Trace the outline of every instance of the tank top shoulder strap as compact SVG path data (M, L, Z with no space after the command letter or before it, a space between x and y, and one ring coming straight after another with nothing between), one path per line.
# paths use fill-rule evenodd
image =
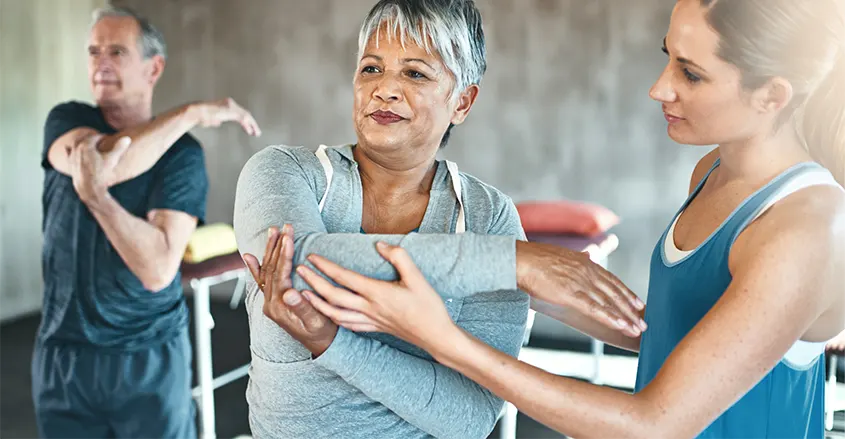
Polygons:
M803 162L790 167L745 199L741 205L736 208L734 213L725 225L723 232L728 240L729 245L733 243L740 234L754 221L778 201L802 189L816 185L828 183L826 176L831 184L836 184L830 173L819 164L812 162Z

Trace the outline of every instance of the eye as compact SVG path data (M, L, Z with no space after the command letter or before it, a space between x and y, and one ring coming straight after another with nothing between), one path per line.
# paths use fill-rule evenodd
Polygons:
M378 69L374 66L366 66L361 69L361 73L367 74L370 73L378 73Z
M668 56L669 54L668 50L664 44L661 48L661 51Z
M413 70L409 70L407 73L408 76L414 79L426 79L427 77L423 74L417 71Z
M700 77L692 73L689 69L685 68L683 68L683 73L687 80L691 83L696 83L700 81L701 79Z

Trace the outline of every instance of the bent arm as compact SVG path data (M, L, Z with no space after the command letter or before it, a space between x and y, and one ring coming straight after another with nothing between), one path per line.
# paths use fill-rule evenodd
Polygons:
M109 242L133 274L139 279L146 289L156 293L172 283L178 271L188 242L198 223L204 222L208 182L203 151L199 144L185 140L180 142L162 158L153 171L154 182L147 204L146 219L136 216L125 209L106 191L100 196L86 204L105 234Z
M363 337L341 328L337 339L324 354L317 358L316 362L333 371L373 399L383 404L408 422L434 436L442 438L486 438L493 429L505 402L490 391L456 371L431 360L408 354L369 338ZM525 333L528 314L529 297L518 289L478 294L463 300L456 323L460 327L494 349L514 358L518 355ZM523 239L524 235L515 206L507 198L502 203L489 231L490 235L503 235Z
M134 178L148 171L180 137L196 126L198 119L192 105L188 104L173 109L144 124L133 127L105 136L98 147L101 153L110 152L119 138L126 136L132 138L132 143L123 155L115 168L112 179L106 183L110 187ZM81 126L72 129L61 135L49 146L48 159L51 166L64 175L70 175L69 155L74 145L82 139L99 132L90 127ZM48 117L48 132L51 124L55 126L64 124L78 116L62 108L55 108Z
M303 153L298 155L279 147L268 147L253 156L244 167L238 181L234 213L234 225L241 253L250 253L262 260L267 238L267 230L272 226L292 225L295 232L295 265L305 264L307 255L318 254L351 270L376 279L395 280L398 276L393 266L379 255L375 247L376 242L383 241L405 248L418 264L420 269L444 297L459 298L480 292L516 289L516 268L515 237L479 235L471 233L456 235L413 234L407 235L371 235L356 233L328 234L318 208L319 197L325 188L325 180L316 157L313 162L299 163L308 159ZM294 289L308 289L307 285L297 274L294 278ZM320 175L306 171L316 167Z
M159 291L170 285L177 273L186 246L197 224L197 218L182 212L167 210L155 210L150 212L146 221L131 214L109 195L88 207L104 232L111 245L124 261L129 269L142 283L145 288L153 292Z
M462 332L447 344L432 339L426 349L445 365L455 368L514 404L528 415L568 436L584 437L694 437L755 385L781 360L788 350L835 301L841 292L840 280L845 260L835 244L845 239L841 223L834 237L829 225L785 221L799 226L786 227L773 217L763 217L760 226L780 233L760 233L758 239L750 240L743 252L746 257L737 263L733 281L720 300L672 352L655 378L640 392L634 395L550 374L504 355ZM805 242L818 243L809 249ZM731 355L714 355L717 350ZM690 381L689 375L701 378Z

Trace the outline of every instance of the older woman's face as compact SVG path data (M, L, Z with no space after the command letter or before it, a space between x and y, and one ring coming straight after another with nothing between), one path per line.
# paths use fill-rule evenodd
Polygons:
M457 124L463 122L474 100L477 90L475 86L457 96L450 96L455 84L454 78L439 57L406 40L404 47L397 38L388 38L388 30L383 26L376 41L375 33L363 51L354 80L354 121L359 142L385 151L406 148L424 149L433 155L439 147L442 137L451 122Z

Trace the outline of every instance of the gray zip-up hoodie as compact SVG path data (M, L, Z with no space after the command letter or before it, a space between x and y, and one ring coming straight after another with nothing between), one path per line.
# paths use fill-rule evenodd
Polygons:
M486 343L510 355L517 356L525 333L529 304L528 296L515 288L515 240L525 238L515 206L509 197L471 176L459 173L466 220L467 233L455 234L459 207L445 162L438 161L429 204L418 233L406 235L368 235L360 233L362 213L362 184L350 145L326 150L334 174L328 192L325 170L313 152L305 147L270 146L256 153L243 168L237 186L234 223L240 252L263 258L268 227L293 224L295 235L295 264L306 263L305 256L316 253L367 276L387 280L397 279L395 269L378 254L374 245L379 239L405 248L444 300L451 317L460 327ZM247 308L250 326L252 359L247 392L252 433L257 438L484 438L492 431L504 401L463 375L436 362L423 350L386 334L356 333L340 328L331 346L318 359L262 313L263 296L251 278L247 285ZM300 277L294 275L294 288L309 289ZM325 195L325 204L321 213L318 205Z

